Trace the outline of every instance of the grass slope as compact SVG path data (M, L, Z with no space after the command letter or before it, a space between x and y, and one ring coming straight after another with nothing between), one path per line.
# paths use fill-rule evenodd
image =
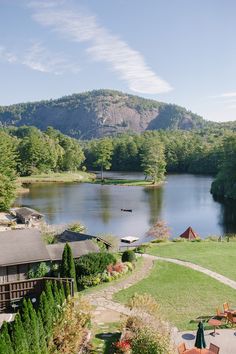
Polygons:
M160 310L163 317L181 330L196 329L195 319L200 316L210 316L214 314L217 307L222 308L223 302L227 301L232 305L236 305L236 291L201 273L182 266L177 265L162 261L157 261L149 277L133 286L125 290L118 292L114 297L115 300L123 303L127 303L128 299L136 293L150 293L157 301L160 305Z
M32 184L30 183L51 182L59 182L63 183L70 182L83 182L92 181L95 177L95 175L90 173L79 171L77 172L71 172L53 173L45 174L33 175L24 177L20 177L19 176L18 181L22 183L27 183Z
M153 255L165 257L175 258L183 260L189 261L207 268L211 270L219 273L233 280L236 280L236 270L235 266L236 260L236 242L213 242L204 241L200 242L181 242L177 243L173 242L165 243L156 245L152 244L147 250L147 252Z

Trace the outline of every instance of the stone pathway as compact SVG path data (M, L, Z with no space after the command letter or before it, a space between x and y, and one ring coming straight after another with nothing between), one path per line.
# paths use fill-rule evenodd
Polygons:
M230 279L220 274L203 267L187 261L177 260L179 259L167 258L158 256L154 256L146 254L142 255L145 259L149 259L153 261L158 260L165 261L173 263L184 266L203 273L215 279L224 284L229 286L234 289L236 289L236 281Z
M153 266L155 259L150 258L148 257L144 257L142 267L139 269L134 271L128 278L121 280L115 284L109 286L104 289L95 291L93 293L86 295L86 299L93 305L97 307L100 307L115 311L127 315L131 314L129 308L119 303L112 300L114 294L121 290L126 289L148 276Z

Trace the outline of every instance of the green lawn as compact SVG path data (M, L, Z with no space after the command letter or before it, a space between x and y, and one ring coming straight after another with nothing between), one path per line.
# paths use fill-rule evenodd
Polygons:
M104 179L103 181L100 179L98 179L93 182L95 183L109 185L116 185L133 186L152 186L154 187L158 185L152 185L154 184L150 181L142 180L137 180L113 179Z
M151 254L160 256L165 257L175 258L189 261L207 268L219 273L236 281L236 242L221 242L203 241L201 242L172 242L157 244L151 244L150 248L148 248L146 252Z
M228 301L232 306L236 306L236 291L201 273L185 267L162 261L157 261L149 277L133 286L125 290L118 292L114 297L115 300L126 304L128 300L135 293L150 293L157 301L160 305L160 310L164 318L176 326L181 330L196 329L196 322L191 322L200 316L210 316L214 314L217 307L222 308L223 302Z
M81 171L77 171L79 172L68 172L54 173L42 174L34 175L23 177L19 177L18 180L21 183L28 183L49 182L85 182L93 180L96 176L93 174Z

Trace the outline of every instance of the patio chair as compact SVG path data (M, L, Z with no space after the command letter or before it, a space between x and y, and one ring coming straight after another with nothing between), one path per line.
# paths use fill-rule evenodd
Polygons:
M229 306L228 302L227 302L223 304L223 308L225 313L232 312L236 311L234 309L230 309Z
M179 344L178 347L178 352L179 354L183 354L186 350L186 347L184 342L183 342Z
M214 344L212 343L210 343L210 345L209 350L215 354L219 354L220 348Z
M222 313L218 307L216 310L216 317L220 319L220 320L223 319L227 319L227 313L223 312Z
M234 317L232 313L228 312L227 315L228 322L232 324L232 326L236 325L236 317Z

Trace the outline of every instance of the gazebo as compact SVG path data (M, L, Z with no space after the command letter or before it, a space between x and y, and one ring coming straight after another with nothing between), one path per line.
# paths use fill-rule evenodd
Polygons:
M196 232L191 228L193 227L189 227L178 237L183 238L184 238L188 240L193 240L197 238L199 238L199 237Z

